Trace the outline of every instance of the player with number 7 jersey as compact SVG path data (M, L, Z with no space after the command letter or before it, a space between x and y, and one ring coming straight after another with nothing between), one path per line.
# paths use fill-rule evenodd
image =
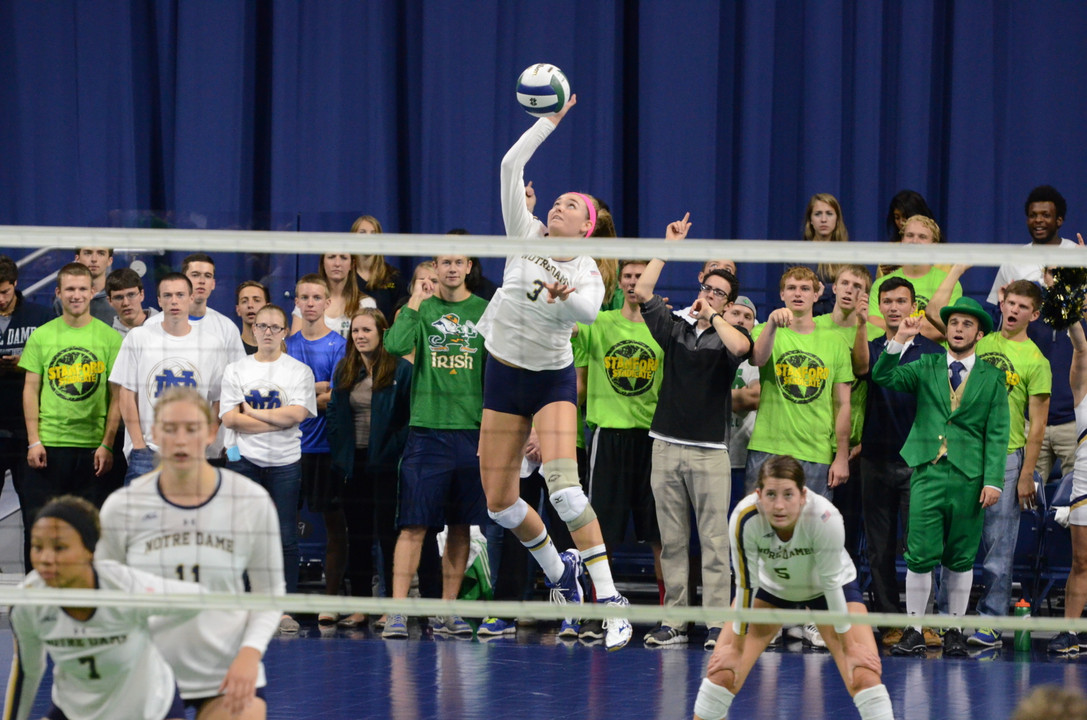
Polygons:
M208 465L203 454L214 435L210 405L192 389L176 388L159 398L153 430L163 458L159 468L109 496L101 510L102 536L98 551L102 556L160 576L197 582L210 593L246 593L243 575L248 577L251 593L281 596L284 592L283 558L276 509L266 490L240 474ZM151 626L155 643L174 670L181 695L187 704L202 706L227 694L229 703L250 706L255 689L267 684L260 660L279 624L280 611L206 610L187 622L153 621Z

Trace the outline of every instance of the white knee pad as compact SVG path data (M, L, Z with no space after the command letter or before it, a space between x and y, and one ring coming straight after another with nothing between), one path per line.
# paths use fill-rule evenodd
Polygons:
M502 510L495 512L488 510L489 517L498 525L506 529L515 529L523 523L527 514L529 506L523 499L519 498L514 504Z
M727 689L713 683L706 677L701 683L694 707L694 713L703 720L721 720L726 717L735 695Z
M551 494L549 498L558 515L567 525L571 531L576 531L596 519L596 515L591 506L582 488L579 485L575 487L566 487Z

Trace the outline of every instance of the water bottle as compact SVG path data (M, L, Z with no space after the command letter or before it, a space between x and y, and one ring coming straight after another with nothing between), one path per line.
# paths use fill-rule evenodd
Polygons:
M1016 630L1014 634L1014 649L1018 652L1022 651L1027 652L1031 652L1031 636L1029 630ZM1031 614L1031 607L1029 602L1025 599L1021 599L1016 603L1013 614L1017 617L1029 617Z

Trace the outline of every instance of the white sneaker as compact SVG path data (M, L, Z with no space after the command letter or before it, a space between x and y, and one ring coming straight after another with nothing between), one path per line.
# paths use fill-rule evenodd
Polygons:
M803 626L796 625L798 626L783 626L782 631L783 639L787 639L802 640L804 636Z
M605 646L608 651L619 650L629 642L632 636L632 625L628 620L621 618L608 618L603 621L603 627L605 631ZM616 607L629 607L629 601L620 594L612 597L599 600L604 605Z
M815 648L826 649L826 644L815 624L810 623L803 626L802 631L802 639L805 645Z

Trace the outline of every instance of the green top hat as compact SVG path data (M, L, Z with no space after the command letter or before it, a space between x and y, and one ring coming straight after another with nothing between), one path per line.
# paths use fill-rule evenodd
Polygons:
M992 319L988 312L974 299L965 296L959 298L956 302L940 309L939 314L945 325L948 323L948 319L951 314L959 313L971 315L977 319L983 332L987 334L991 333L993 329L993 324Z

